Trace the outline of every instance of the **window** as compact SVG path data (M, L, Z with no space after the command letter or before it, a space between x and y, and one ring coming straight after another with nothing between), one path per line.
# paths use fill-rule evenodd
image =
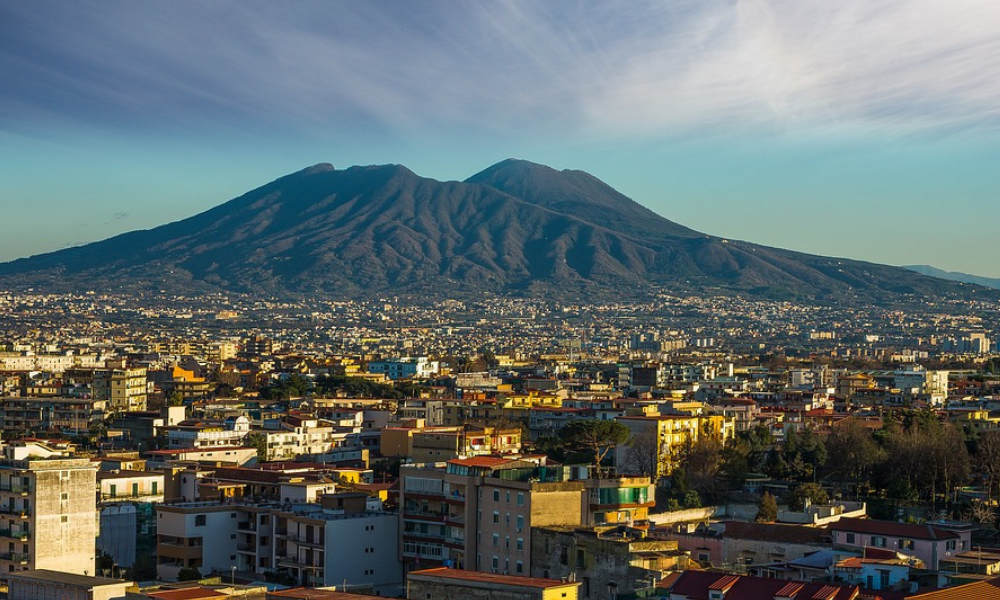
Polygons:
M946 543L946 550L950 551L954 551L956 548L956 542L955 540L951 540Z
M852 544L855 543L855 534L853 533L846 533L846 543Z
M871 542L872 546L882 548L886 547L886 541L885 537L879 536L872 536Z
M206 515L201 514L203 515L196 515L195 518L195 525L196 527L205 526L206 524Z
M495 532L492 536L493 547L498 547L499 545L499 534Z
M498 511L493 511L493 523L495 524L499 524L500 522L500 512Z
M509 527L510 525L510 513L508 512L505 517L505 526Z
M500 501L500 493L499 489L494 489L493 492L493 499L496 503Z
M523 551L524 545L524 539L520 537L516 539L516 549L519 551Z
M511 500L511 493L508 489L508 491L506 491L505 503L510 504Z
M505 536L505 549L510 549L510 538L509 536Z
M516 519L516 531L519 532L523 531L524 525L524 516L522 515L518 515Z
M61 517L61 522L63 523L67 523L68 521L68 516L64 515L62 516Z
M899 542L899 548L905 550L914 550L914 540L901 539Z
M524 506L524 493L522 492L518 492L517 495L517 500L516 502L518 506Z
M523 561L518 560L520 561L516 561L516 573L518 574L522 574L523 572Z

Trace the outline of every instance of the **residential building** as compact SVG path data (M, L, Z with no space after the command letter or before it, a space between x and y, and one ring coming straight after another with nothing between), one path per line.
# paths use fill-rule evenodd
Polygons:
M391 380L410 378L427 378L438 374L440 370L439 361L432 361L426 356L407 357L368 362L368 373L383 374Z
M559 580L530 577L519 577L446 568L434 568L410 572L407 577L406 598L413 600L438 599L442 598L470 600L577 600L580 583Z
M578 528L574 527L537 527L532 529L532 553L531 576L580 582L579 595L581 600L606 598L609 584L616 583L618 594L632 594L638 590L653 587L653 582L658 581L669 573L687 569L690 561L687 553L679 550L675 541L644 538L644 531L623 527Z
M532 562L532 527L592 525L596 522L614 523L643 519L652 503L652 487L648 478L588 479L589 469L549 466L528 460L484 456L449 461L443 466L415 466L401 468L400 515L403 540L402 558L408 568L430 565L442 565L486 572L527 576Z
M129 592L137 589L134 582L116 579L89 576L81 574L70 573L55 569L37 569L6 574L8 590L7 596L13 600L125 600Z
M941 560L949 558L971 549L971 527L954 527L948 523L909 524L865 519L843 518L829 526L828 530L835 548L840 548L860 550L871 547L901 552L915 557L924 562L928 569L937 571Z
M4 447L5 458L0 461L0 573L37 569L46 569L79 574L95 573L96 503L96 467L89 459L67 456L37 444Z
M626 416L617 418L618 422L628 427L633 438L648 436L655 443L656 477L668 476L672 470L677 453L687 443L696 441L702 436L713 436L721 441L733 433L732 427L727 425L726 418L720 415L660 415L656 416ZM618 445L615 452L616 468L621 473L630 473L629 443Z
M122 367L95 369L93 384L93 395L95 399L107 401L108 410L113 412L146 411L147 395L147 374L146 369L141 367L131 368Z
M90 427L102 424L108 401L84 398L25 398L5 397L0 400L0 429L9 432L59 432L71 434L80 433L86 434Z
M207 503L199 502L158 506L158 575L164 578L174 578L181 568L198 568L202 573L235 571L258 576L267 570L286 573L303 586L322 587L345 584L366 587L382 594L397 595L402 589L402 571L398 556L399 524L397 515L380 511L380 503L361 498L360 503L338 502L336 494L318 504Z

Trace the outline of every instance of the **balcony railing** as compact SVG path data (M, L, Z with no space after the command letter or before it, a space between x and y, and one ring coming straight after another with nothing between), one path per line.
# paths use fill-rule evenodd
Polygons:
M3 560L15 562L23 564L27 563L29 559L29 554L20 553L6 552L4 553L0 553L0 560Z
M4 492L21 494L25 495L29 493L30 490L29 487L23 484L13 485L15 484L0 484L0 492Z
M26 518L30 515L30 511L26 509L0 505L0 514L13 516L17 517Z
M0 529L0 538L6 538L18 540L23 541L27 541L30 537L30 533L27 531L16 531L8 529Z

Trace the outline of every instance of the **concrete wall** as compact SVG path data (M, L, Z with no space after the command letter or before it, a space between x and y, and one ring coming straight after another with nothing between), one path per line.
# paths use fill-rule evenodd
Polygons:
M94 574L97 530L96 509L96 467L73 465L79 461L32 461L43 464L45 470L33 470L31 526L32 537L29 542L14 544L31 546L32 562L31 567L35 569L49 569L79 574Z
M395 514L386 513L359 517L345 517L328 521L325 530L325 561L324 572L326 586L342 585L345 580L350 586L370 584L379 595L397 596L403 589L402 563L399 558L399 520Z

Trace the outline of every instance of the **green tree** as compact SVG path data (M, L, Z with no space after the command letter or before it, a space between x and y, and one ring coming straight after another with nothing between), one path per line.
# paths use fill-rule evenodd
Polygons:
M190 567L186 567L179 570L177 577L178 581L196 581L202 579L202 576L200 572L197 568Z
M826 491L816 483L804 483L796 487L792 492L788 499L789 508L794 511L801 511L805 508L806 500L811 504L825 504L829 502L829 497Z
M248 447L254 447L257 451L258 462L266 462L269 458L268 454L267 435L265 432L250 432L244 439L243 444Z
M575 420L568 423L560 432L560 437L570 448L586 452L591 456L599 479L603 476L602 464L611 451L615 447L628 441L630 436L630 430L624 425L616 421L592 419L588 420Z
M760 523L774 523L777 519L778 508L776 498L768 492L765 492L760 501L758 506L758 510L755 518L755 522Z

